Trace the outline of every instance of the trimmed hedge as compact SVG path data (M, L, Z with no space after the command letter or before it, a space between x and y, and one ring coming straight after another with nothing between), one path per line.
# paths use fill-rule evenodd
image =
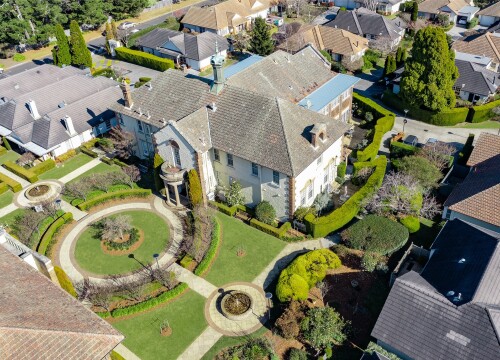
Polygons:
M36 165L29 169L31 171L36 175L40 175L52 169L56 166L56 162L52 159L48 159Z
M194 271L194 275L200 276L204 275L208 270L217 253L219 246L221 237L220 226L219 222L214 218L213 231L212 229L211 241L210 245L204 257Z
M375 168L374 172L370 176L364 186L362 187L354 194L340 207L325 216L316 217L312 214L307 214L304 219L308 231L314 238L323 237L341 228L350 222L358 213L360 209L362 201L368 196L377 191L380 187L384 178L387 164L387 158L383 155L372 161Z
M496 100L486 104L472 107L469 112L468 121L472 123L478 123L486 121L495 116L492 110L494 108L500 106L500 100Z
M109 193L106 193L95 197L87 201L81 203L77 205L77 208L83 211L87 210L92 207L110 200L127 198L128 197L146 197L152 194L150 189L124 189L126 190L121 190Z
M67 292L73 297L77 297L77 295L76 290L75 290L70 278L68 276L64 271L63 269L57 266L54 266L54 270L60 285L62 289L63 289Z
M6 154L8 150L4 147L2 146L0 146L0 156L5 154L5 152Z
M7 184L8 187L15 193L20 191L21 189L22 191L22 186L20 183L13 179L7 176L2 173L0 173L0 182L3 183Z
M254 218L253 217L250 221L250 226L251 226L257 229L275 237L281 239L286 235L287 231L291 229L291 223L289 222L285 222L281 227L277 228L260 221Z
M475 136L473 133L470 133L460 153L459 152L458 164L463 165L465 166L473 150L473 144Z
M337 167L337 177L341 178L342 180L345 177L347 166L345 162L341 162Z
M391 159L394 158L402 158L408 156L414 155L417 152L418 148L414 146L406 144L401 142L393 141L390 145L390 151Z
M9 188L8 184L4 182L0 182L0 194L2 194L9 190Z
M39 254L45 255L49 245L52 241L53 237L60 227L64 225L64 224L73 220L73 214L70 212L64 214L57 219L50 225L42 236L36 250Z
M141 51L133 50L123 47L115 49L117 59L128 62L132 63L152 69L160 71L165 71L169 69L174 68L174 63L172 60L163 58L150 54Z
M87 155L92 157L93 158L97 158L98 156L98 154L92 150L88 148L87 147L82 145L80 148L81 152Z
M184 268L187 269L189 268L189 266L193 261L194 260L193 257L187 254L186 255L185 254L181 260L180 259L179 265Z
M400 219L400 223L405 226L408 230L410 234L413 233L417 232L420 228L420 222L419 218L412 216L407 216L405 217Z
M30 170L24 168L11 161L6 161L3 165L6 169L10 171L31 183L35 183L39 180L37 175L33 172Z
M9 142L6 138L7 137L2 137L2 142L4 146L7 150L12 150L11 146Z
M221 212L229 216L234 217L237 211L238 211L238 207L237 205L230 207L222 203L214 201L210 201L209 204L215 207Z
M374 101L355 92L353 94L353 100L356 105L361 109L366 112L371 112L376 119L387 116L395 116L395 114L389 110L380 105Z

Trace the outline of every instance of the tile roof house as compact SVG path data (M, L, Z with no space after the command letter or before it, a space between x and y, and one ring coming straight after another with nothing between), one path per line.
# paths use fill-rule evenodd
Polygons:
M485 26L491 26L495 24L500 21L500 2L496 2L478 12L480 25Z
M43 65L0 80L0 135L6 136L8 140L27 150L44 157L51 156L55 157L77 147L82 143L101 133L107 132L114 123L114 114L108 110L109 103L118 101L121 96L121 92L115 81L102 77L94 78L83 71L72 67L61 68L51 65Z
M378 0L376 4L376 11L387 15L392 14L399 11L401 4L411 0ZM358 8L365 7L365 0L336 0L334 6L343 7L349 10L357 9ZM323 2L328 2L327 0Z
M300 28L298 32L290 37L282 44L277 48L289 52L296 53L306 45L311 44L319 50L325 50L331 55L333 60L340 61L345 60L351 62L356 60L362 57L368 48L368 40L360 36L345 30L321 25L305 25Z
M223 58L213 56L214 80L190 75L186 76L179 71L169 70L151 82L151 88L140 87L127 102L111 107L119 115L122 126L136 134L138 141L137 156L148 157L155 148L166 162L162 170L168 193L168 201L179 206L180 196L185 191L182 174L193 167L199 171L205 196L212 200L220 187L226 187L234 180L241 182L248 206L254 206L263 200L268 200L275 208L279 218L288 219L299 206L311 204L317 194L328 189L335 176L336 167L341 161L343 148L342 139L346 130L352 104L352 88L358 79L345 75L341 76L330 71L330 64L313 48L309 46L293 55L278 51L264 58L247 59L235 65L238 70L224 69L230 76L224 76L222 69ZM314 109L299 102L309 97ZM335 82L334 90L328 86Z
M472 62L455 59L455 64L457 67L459 72L459 76L455 82L454 87L455 92L459 95L461 99L472 102L481 104L489 100L495 95L500 84L500 77L496 72L489 70L484 66Z
M2 305L0 309L0 352L2 359L16 360L27 359L47 360L56 359L74 359L87 360L106 359L108 355L124 338L119 332L46 277L0 245L0 300Z
M426 0L418 5L418 16L427 19L435 20L437 16L443 14L448 15L450 20L459 25L464 25L474 17L478 13L480 9L474 6L473 0Z
M404 34L406 25L402 20L398 18L391 20L379 14L364 8L360 8L352 11L340 11L335 19L325 24L325 26L342 29L363 37L371 41L370 46L374 41L387 39L391 49L395 48L400 42Z
M447 222L432 245L430 258L421 272L410 271L396 279L371 335L376 338L379 345L403 359L426 360L430 359L479 360L488 360L497 358L500 353L500 268L500 234L457 219Z
M485 228L500 232L500 176L500 136L487 133L481 133L467 164L471 169L464 181L456 186L444 204L443 218L450 219L458 218L476 224Z
M136 40L136 46L140 47L142 51L153 54L157 56L171 59L175 61L178 66L185 64L189 67L199 71L210 66L210 58L218 52L224 57L226 57L229 46L228 40L224 37L210 32L205 32L197 35L168 29L157 28L141 37Z
M266 18L272 3L268 0L228 0L212 6L202 8L195 6L190 7L184 16L181 21L184 27L196 32L202 33L208 31L224 36L233 33L237 33L243 30L251 29L251 21L257 17Z
M491 62L486 67L490 70L498 72L500 61L500 34L487 32L483 34L469 36L456 41L452 45L452 49L458 52L491 58Z

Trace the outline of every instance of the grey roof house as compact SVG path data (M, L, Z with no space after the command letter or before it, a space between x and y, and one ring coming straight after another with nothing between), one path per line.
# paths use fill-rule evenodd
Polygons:
M500 76L496 72L489 70L483 65L473 62L456 59L455 62L459 72L459 76L454 85L454 89L456 93L461 99L475 103L483 103L488 100L496 94L500 80Z
M379 345L403 359L426 360L430 359L479 360L487 360L496 359L500 353L500 257L500 234L470 224L457 219L446 223L431 247L431 256L421 273L410 271L396 279L371 335L376 338Z
M10 141L38 156L58 156L99 134L107 131L114 124L114 114L108 110L109 103L118 101L121 96L121 92L116 81L102 77L94 78L83 71L72 67L61 68L51 65L43 65L0 80L0 135L5 136Z
M179 65L185 64L190 67L196 70L200 70L210 66L210 57L216 54L216 44L217 50L223 57L226 57L229 46L228 40L224 37L211 32L206 32L196 35L189 33L160 28L158 28L137 39L136 44L141 50L158 56L172 59Z
M406 26L405 22L398 18L391 20L375 12L362 8L351 11L339 11L335 19L325 24L327 26L343 29L371 40L371 44L373 47L375 41L387 41L391 49L397 46L400 42L404 34Z

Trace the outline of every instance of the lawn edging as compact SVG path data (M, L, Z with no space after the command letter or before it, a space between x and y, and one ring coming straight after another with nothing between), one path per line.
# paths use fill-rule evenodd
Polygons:
M54 236L61 226L73 220L73 215L71 212L67 212L58 218L50 225L42 236L36 250L42 255L45 255L48 248L52 241Z
M214 218L214 226L212 231L211 242L206 254L194 271L194 274L200 277L207 273L213 262L218 252L219 247L221 240L221 226L218 220Z
M149 197L152 193L150 189L129 189L125 190L121 190L109 193L102 194L91 199L83 202L75 206L80 210L84 211L89 209L94 206L98 205L111 200L122 199L130 197Z

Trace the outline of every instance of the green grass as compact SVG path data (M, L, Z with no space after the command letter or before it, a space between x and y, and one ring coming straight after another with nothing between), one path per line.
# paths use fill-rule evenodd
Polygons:
M10 226L12 223L13 225L14 220L17 216L21 215L26 211L23 209L17 209L12 212L8 214L1 218L0 219L0 224Z
M40 179L59 179L72 172L84 165L92 160L92 158L85 154L81 153L77 155L60 164L56 167L46 172L39 176Z
M500 129L500 122L498 121L484 121L486 122L476 123L462 123L455 126L456 127L462 128L483 129Z
M218 287L227 283L237 281L251 282L277 255L286 245L283 241L266 234L247 225L238 220L222 214L218 214L222 229L223 236L218 255L209 272L205 279ZM241 248L246 252L245 256L238 257L236 253Z
M7 206L11 204L13 199L13 192L10 190L9 190L1 195L0 196L0 208L6 207Z
M135 260L130 258L126 255L113 256L106 254L101 250L100 239L96 238L96 230L89 226L80 236L77 241L74 254L76 260L81 267L85 270L95 274L119 274L133 271L141 268L141 265ZM130 215L132 218L132 226L144 231L144 235L145 239L141 246L134 252L135 258L144 264L153 262L153 254L163 252L169 240L169 228L166 222L159 216L151 212L142 210L140 211L131 211L121 212L120 215Z
M11 151L8 151L4 154L0 156L0 164L2 164L7 161L11 161L15 162L20 156L19 154L15 152L10 150Z
M117 165L110 165L103 163L101 163L84 173L69 182L71 183L77 181L84 177L88 176L92 174L101 173L111 172L120 170L120 167Z
M122 321L113 322L113 326L125 336L124 345L142 359L147 360L166 359L164 360L176 359L204 330L207 326L204 316L204 310L205 298L193 291L189 291L179 298L166 305ZM167 337L160 336L160 324L166 320L168 321L172 329L172 334Z

